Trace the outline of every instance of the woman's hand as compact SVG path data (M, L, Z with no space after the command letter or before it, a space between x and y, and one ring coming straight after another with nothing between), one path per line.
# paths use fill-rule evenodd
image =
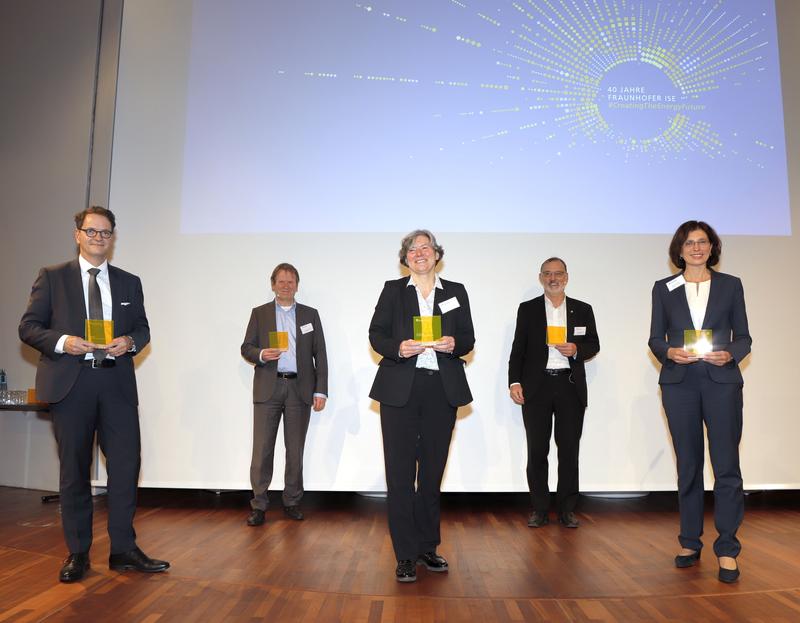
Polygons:
M454 337L448 336L443 336L433 345L433 349L436 351L445 353L449 354L453 352L455 345L455 341Z
M703 357L703 360L707 362L720 367L725 365L731 361L733 357L728 351L723 350L721 351L714 351L706 353Z
M425 347L419 342L411 339L401 342L399 349L399 355L403 358L410 358L418 355L424 351Z
M667 352L667 358L681 365L693 363L697 361L697 356L692 355L683 349L675 347L670 347Z

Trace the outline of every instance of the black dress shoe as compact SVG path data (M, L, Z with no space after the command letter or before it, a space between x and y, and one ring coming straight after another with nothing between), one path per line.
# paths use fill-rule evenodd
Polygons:
M675 558L675 566L678 568L686 568L694 566L696 562L698 562L701 554L701 550L695 550L692 554L686 555L677 555Z
M733 569L726 569L720 566L718 576L719 581L726 583L734 583L739 579L740 573L737 563L737 568Z
M413 560L399 560L396 569L396 581L406 583L415 582L417 578L416 571L416 567Z
M577 518L573 512L567 512L559 513L559 521L564 527L569 528L578 528L579 522Z
M265 522L265 511L260 509L253 509L248 516L246 521L247 525L253 527L263 525Z
M529 527L538 528L549 524L549 517L547 512L539 511L533 511L529 517L527 525Z
M304 519L304 515L297 504L292 506L284 506L284 511L285 515L294 520L300 521Z
M425 566L429 571L438 572L448 572L448 564L446 559L438 554L434 551L430 552L427 552L418 556L417 563Z
M59 574L59 581L66 583L71 583L82 579L90 567L89 557L88 553L71 553L65 560Z
M134 570L142 572L151 573L162 572L169 568L170 564L164 560L151 559L137 547L127 552L116 554L111 554L109 558L109 568L118 571Z

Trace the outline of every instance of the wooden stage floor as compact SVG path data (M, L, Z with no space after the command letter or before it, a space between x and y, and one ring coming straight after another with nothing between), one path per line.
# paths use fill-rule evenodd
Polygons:
M755 493L748 496L740 560L742 576L737 585L724 585L716 579L717 567L711 546L715 534L712 517L706 514L706 553L698 566L680 571L672 566L678 525L675 494L661 493L634 500L581 499L579 530L567 530L554 523L542 529L527 529L527 496L520 494L446 494L443 499L442 544L439 551L450 561L450 573L435 574L419 568L416 584L398 584L393 577L395 563L387 530L384 501L346 493L309 493L304 503L306 521L295 522L271 509L262 528L245 526L249 495L244 492L141 490L136 522L139 544L148 555L169 560L173 567L165 574L114 573L108 569L105 498L95 498L95 535L90 572L82 582L68 585L56 581L64 552L57 504L40 504L41 492L0 487L0 621L109 621L117 623L132 621L406 622L509 621L735 621L800 622L800 492Z

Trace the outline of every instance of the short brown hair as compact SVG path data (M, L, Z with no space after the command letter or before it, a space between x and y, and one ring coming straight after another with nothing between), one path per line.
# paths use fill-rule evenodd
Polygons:
M87 215L92 214L97 214L108 219L111 224L112 231L115 229L116 221L114 214L109 210L100 206L91 206L75 214L74 219L76 229L80 230Z
M703 231L707 236L711 245L711 249L709 257L706 264L709 267L715 266L719 261L721 253L721 240L713 228L706 222L694 220L690 220L685 222L678 227L673 237L669 247L669 253L670 259L675 266L681 269L685 269L685 262L681 256L683 246L691 232L699 229Z
M272 285L274 285L276 281L277 275L280 271L285 271L293 273L298 285L300 280L299 273L296 268L292 265L284 262L277 265L272 272L270 279Z

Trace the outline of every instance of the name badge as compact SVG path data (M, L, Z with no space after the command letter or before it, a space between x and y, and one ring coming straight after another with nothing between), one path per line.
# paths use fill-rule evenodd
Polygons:
M312 332L314 329L312 323L308 323L306 324L301 326L300 329L302 334L306 334Z
M584 326L575 326L574 329L574 335L577 336L585 336L586 334L586 327Z
M686 284L683 274L681 274L666 283L667 288L671 292L677 288Z
M439 302L439 307L442 313L446 313L460 307L460 304L455 296L445 301Z

